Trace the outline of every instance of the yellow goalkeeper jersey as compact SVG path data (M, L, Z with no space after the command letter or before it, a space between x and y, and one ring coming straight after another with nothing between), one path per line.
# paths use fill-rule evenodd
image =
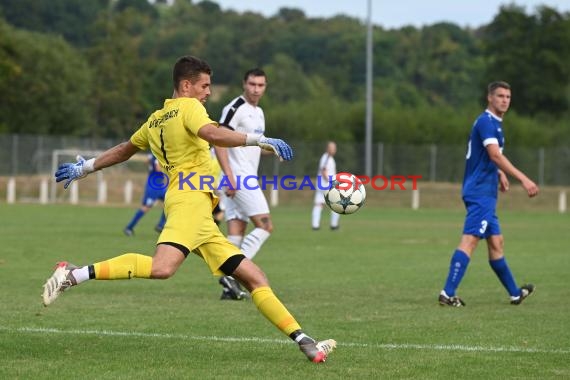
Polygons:
M168 176L168 191L211 191L207 183L212 176L211 163L211 156L208 142L197 136L200 128L208 124L218 125L216 121L211 120L206 110L200 101L194 98L181 97L174 99L165 100L163 108L154 112L144 124L131 136L130 141L141 150L150 149L159 162L163 170Z

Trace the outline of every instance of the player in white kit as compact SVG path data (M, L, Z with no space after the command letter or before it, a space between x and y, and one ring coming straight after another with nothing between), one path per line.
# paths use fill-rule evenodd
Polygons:
M269 237L273 229L268 203L263 193L257 178L261 152L259 147L244 146L232 148L215 147L217 157L221 167L231 186L224 189L226 197L224 201L227 226L228 240L241 249L244 255L250 259L255 256L263 244ZM265 133L265 123L264 112L258 105L266 89L266 76L263 70L257 68L246 71L243 80L243 94L229 102L223 109L219 125L240 132L262 135ZM221 299L240 300L248 296L231 276L222 276L219 281L224 288ZM255 227L249 234L245 234L250 219Z
M317 176L317 180L315 183L316 190L314 200L314 204L312 212L312 226L313 230L319 230L322 210L325 203L324 195L329 185L329 179L334 177L337 174L336 169L336 163L334 157L336 153L337 149L336 143L330 140L327 144L327 150L321 157L319 161L319 166ZM340 215L331 210L330 225L331 230L337 230L339 227L339 223Z

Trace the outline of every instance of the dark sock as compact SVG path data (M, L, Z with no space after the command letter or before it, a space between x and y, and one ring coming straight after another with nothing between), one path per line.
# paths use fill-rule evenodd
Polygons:
M300 345L310 344L311 343L315 343L315 340L309 336L305 334L302 330L297 330L295 331L289 335L289 337Z

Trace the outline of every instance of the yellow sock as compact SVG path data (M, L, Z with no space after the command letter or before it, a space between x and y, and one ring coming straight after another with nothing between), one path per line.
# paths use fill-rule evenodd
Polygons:
M93 264L95 273L95 279L100 280L111 280L137 278L150 278L152 263L152 257L133 253L130 253L112 258L108 260Z
M293 332L302 329L295 319L275 295L270 287L259 287L252 292L251 295L254 303L260 312L281 331L288 336Z

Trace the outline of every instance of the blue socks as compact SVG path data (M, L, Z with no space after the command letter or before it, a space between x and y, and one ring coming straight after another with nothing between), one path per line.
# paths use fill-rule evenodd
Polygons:
M497 260L490 260L489 263L491 267L494 271L501 282L508 292L511 297L516 297L520 296L521 292L516 283L508 265L504 257Z
M134 229L135 226L138 222L144 215L145 214L140 208L135 214L132 219L130 223L125 227L131 230Z
M449 272L444 288L445 293L450 297L455 296L455 292L461 281L467 269L470 259L468 255L464 252L460 250L455 250L454 254L452 255Z
M455 250L454 254L452 255L448 277L443 290L449 297L453 297L467 269L470 259L467 254L460 250ZM505 258L503 257L496 260L490 260L489 263L491 267L511 297L517 297L521 294L520 289L516 284L516 283Z

